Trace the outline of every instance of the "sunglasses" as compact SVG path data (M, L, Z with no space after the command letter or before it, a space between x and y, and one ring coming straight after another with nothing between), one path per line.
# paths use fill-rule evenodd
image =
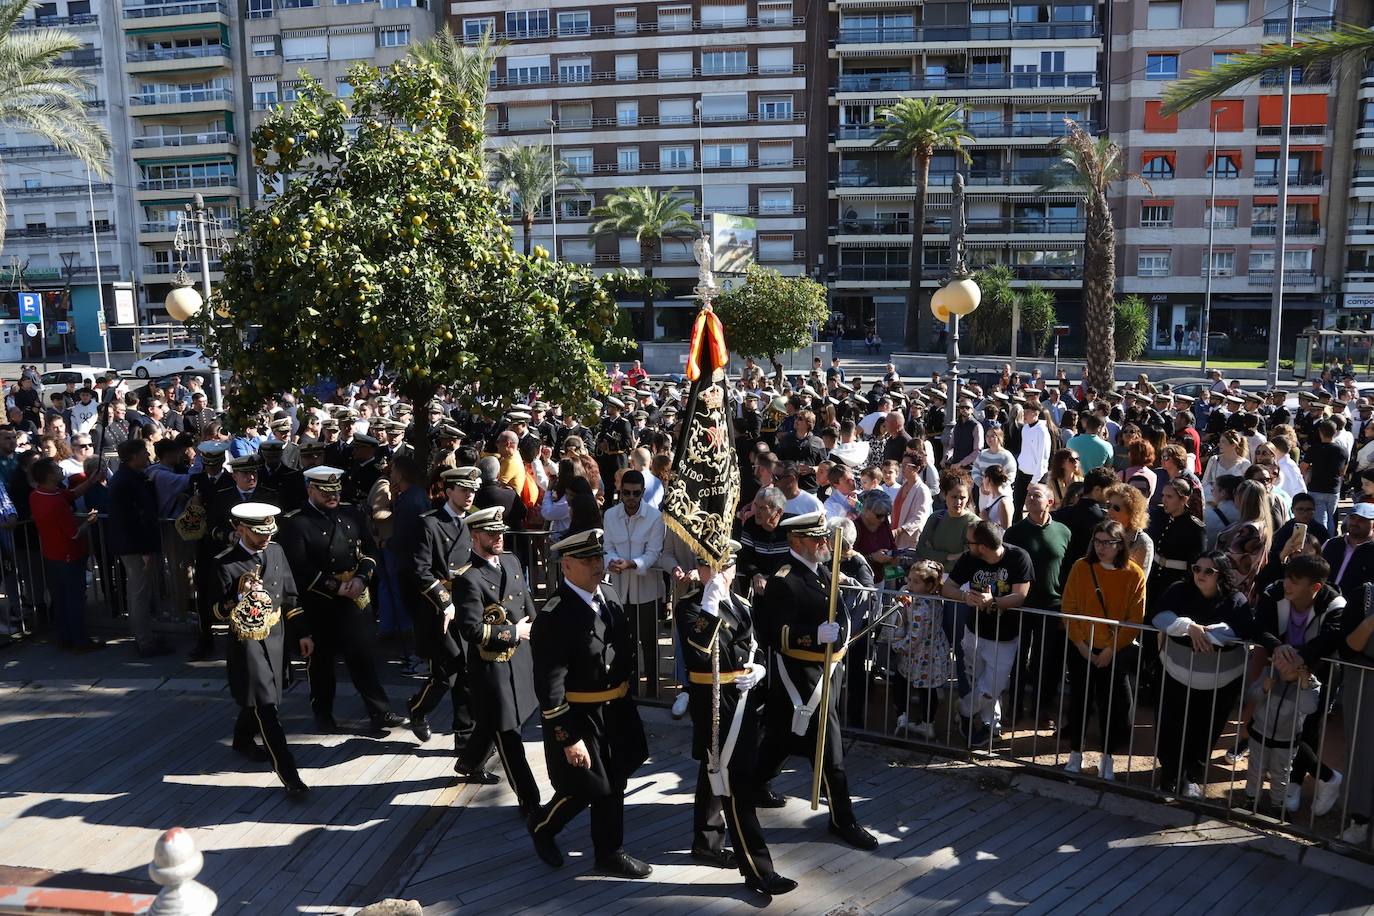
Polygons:
M1121 512L1129 511L1128 507L1120 503L1110 503L1109 506L1110 511Z
M1214 576L1218 574L1219 570L1213 566L1203 566L1195 564L1190 567L1194 574L1201 575Z
M623 488L619 491L622 497L642 496L645 490L641 489L627 489Z
M1112 547L1121 545L1123 543L1122 539L1110 538L1112 539L1094 538L1093 542L1095 546L1104 547Z

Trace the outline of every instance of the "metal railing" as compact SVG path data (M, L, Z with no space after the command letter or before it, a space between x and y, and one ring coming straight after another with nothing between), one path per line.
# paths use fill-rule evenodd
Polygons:
M1286 225L1286 233L1291 236L1308 236L1319 235L1321 231L1321 225L1318 221L1306 220L1287 220ZM1252 223L1251 232L1252 237L1273 237L1277 235L1277 221L1272 221Z
M186 133L171 135L162 135L135 137L132 141L132 147L136 149L147 149L233 143L236 139L234 134L224 131L201 133Z
M924 43L1066 39L1085 39L1099 37L1101 28L1095 23L1019 23L963 26L889 27L854 27L841 24L837 37L831 44Z
M192 59L219 56L229 57L232 51L225 45L207 45L195 47L135 50L127 52L126 61L130 63Z
M753 65L734 68L711 68L693 67L674 70L640 69L633 71L590 71L585 74L566 75L553 68L534 68L534 72L527 76L497 76L488 79L488 85L494 88L526 87L541 85L582 85L607 82L628 82L667 79L701 78L706 79L751 76L783 76L806 73L805 63L795 63L789 66L758 67Z
M227 187L237 187L238 179L235 175L183 177L143 179L138 182L138 190L145 191L182 190Z
M1085 229L1085 219L1078 218L996 217L970 219L966 221L967 231L972 234L1071 234L1082 233ZM843 219L830 229L832 234L912 235L912 219L898 217L878 219ZM951 225L949 218L926 218L925 223L925 233L947 234Z
M508 31L485 30L483 34L490 36L497 43L616 35L661 34L676 35L697 32L717 32L727 30L799 28L805 25L805 17L767 17L719 21L691 20L662 25L655 23L635 23L632 27L620 24L602 24L570 29L558 29L556 25L539 28ZM481 34L464 34L463 42L476 45L481 39Z
M1335 21L1330 17L1297 17L1294 23L1295 33L1328 31L1332 29ZM1280 18L1264 19L1263 28L1263 34L1267 36L1287 34L1287 20Z
M1284 286L1309 286L1315 284L1316 280L1315 271L1308 269L1298 270L1284 269ZM1249 286L1272 286L1274 282L1274 270L1270 269L1253 269L1248 270Z
M964 127L974 139L1058 137L1067 136L1070 128L1062 118L1026 119L968 123ZM883 128L877 124L849 125L841 124L831 139L840 140L874 140L881 134ZM1084 120L1074 122L1090 134L1098 129L1093 121Z
M76 14L68 16L38 16L31 18L22 18L17 21L16 28L22 29L83 26L90 26L98 23L99 19L97 14L90 13L86 14Z
M180 267L175 264L160 262L152 262L143 264L143 273L155 275L168 275L175 274ZM211 260L209 263L209 268L211 272L222 272L224 263L220 260Z
M1055 72L1045 71L1026 73L959 74L841 74L838 79L838 88L831 91L873 93L961 89L970 90L1074 88L1090 88L1097 85L1097 74L1093 72Z
M131 95L129 99L131 106L145 106L171 104L191 104L207 102L231 101L235 98L231 89L187 89L185 90L171 90Z
M4 235L6 239L52 238L60 237L89 236L92 230L88 224L78 226L49 226L6 229ZM115 225L109 222L97 223L96 229L100 233L109 233L115 231Z
M1324 182L1324 175L1320 172L1302 172L1288 174L1288 183L1290 187L1321 187ZM1254 176L1253 183L1254 187L1276 187L1280 182L1280 177L1275 174L1263 174Z
M628 129L653 126L688 126L696 124L698 119L692 116L662 118L651 116L639 116L634 124L614 116L589 118L561 119L556 122L556 130L586 130L594 128L618 128ZM779 123L797 123L806 121L806 111L794 111L785 117L769 116L754 112L718 117L705 116L699 120L706 125L754 122ZM512 133L538 131L547 133L549 126L547 120L532 120L527 122L497 122L493 127L494 133Z
M843 281L909 282L909 265L841 265L831 273L831 278ZM1050 265L1022 265L1007 266L1015 279L1026 280L1069 281L1083 279L1083 264ZM926 265L922 272L922 280L940 280L950 272L947 265Z
M67 196L86 195L89 187L85 184L59 185L33 187L6 187L3 192L5 196ZM96 193L108 193L113 186L107 182L91 184L91 190Z
M190 0L190 2L172 3L152 3L140 6L127 6L123 8L122 14L125 19L144 18L155 18L216 13L226 15L228 11L227 4L221 0Z

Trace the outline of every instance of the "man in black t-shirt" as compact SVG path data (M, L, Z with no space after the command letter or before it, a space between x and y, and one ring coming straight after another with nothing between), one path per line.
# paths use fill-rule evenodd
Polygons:
M962 634L955 635L962 640L971 691L959 700L961 723L972 747L988 743L995 737L999 723L1001 694L1008 686L1016 662L1020 631L1020 607L1025 603L1034 573L1032 562L1026 550L1003 542L1003 529L994 522L982 521L969 528L965 536L966 550L946 578L942 590L945 597L963 602L974 610L974 617Z
M1336 425L1329 420L1323 420L1315 426L1319 441L1309 447L1304 454L1301 468L1308 485L1308 491L1316 503L1315 521L1329 530L1334 530L1335 512L1340 490L1340 482L1344 476L1349 457L1343 449L1333 441L1336 435Z

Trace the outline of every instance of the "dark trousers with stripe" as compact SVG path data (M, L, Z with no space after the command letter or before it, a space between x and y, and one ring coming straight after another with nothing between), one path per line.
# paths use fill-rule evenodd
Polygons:
M817 717L813 716L805 738L801 740L791 733L792 707L787 697L770 695L766 713L764 737L760 748L757 769L757 790L761 792L766 784L779 775L796 741L810 749L805 754L812 762L816 742ZM836 706L836 692L832 691L827 723L822 766L822 785L827 796L831 821L839 827L856 824L844 766L841 728Z
M585 808L590 808L591 832L596 859L607 858L622 850L624 835L624 794L622 785L619 791L613 791L608 795L596 798L558 793L543 808L539 809L531 820L531 832L536 836L555 836Z
M721 851L727 829L736 854L740 871L744 877L764 881L774 874L773 864L754 805L749 799L740 797L742 791L746 793L752 790L749 779L740 779L733 773L728 774L730 796L718 797L712 790L704 759L699 767L695 798L693 848L716 853Z
M318 716L332 717L336 688L336 658L342 657L350 678L362 701L369 718L377 718L389 712L389 701L380 680L374 658L369 652L357 646L340 646L327 639L316 641L315 649L306 661L312 711Z
M446 694L451 698L453 713L453 728L456 748L462 750L473 737L475 726L471 711L471 694L468 686L466 666L461 656L440 656L429 660L430 674L419 693L409 699L407 703L408 713L411 719L426 718L442 701Z
M261 736L274 771L284 784L289 786L301 781L278 714L277 706L273 704L241 707L234 729L234 744L241 745L253 743L256 736Z
M460 758L465 767L472 769L484 766L494 747L500 759L507 778L517 797L522 812L529 816L539 809L539 788L526 757L521 733L514 729L493 732L490 728L479 725L475 730Z

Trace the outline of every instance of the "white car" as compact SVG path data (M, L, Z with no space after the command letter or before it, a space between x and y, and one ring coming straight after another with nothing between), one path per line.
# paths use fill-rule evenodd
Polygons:
M45 408L49 405L51 394L66 391L66 382L73 382L77 390L86 387L94 388L96 379L115 374L115 370L103 367L85 366L77 365L43 373L40 377L41 384L42 402Z
M175 374L196 373L208 373L211 367L210 361L199 347L181 346L159 351L134 363L132 369L135 376L141 379L155 378Z

